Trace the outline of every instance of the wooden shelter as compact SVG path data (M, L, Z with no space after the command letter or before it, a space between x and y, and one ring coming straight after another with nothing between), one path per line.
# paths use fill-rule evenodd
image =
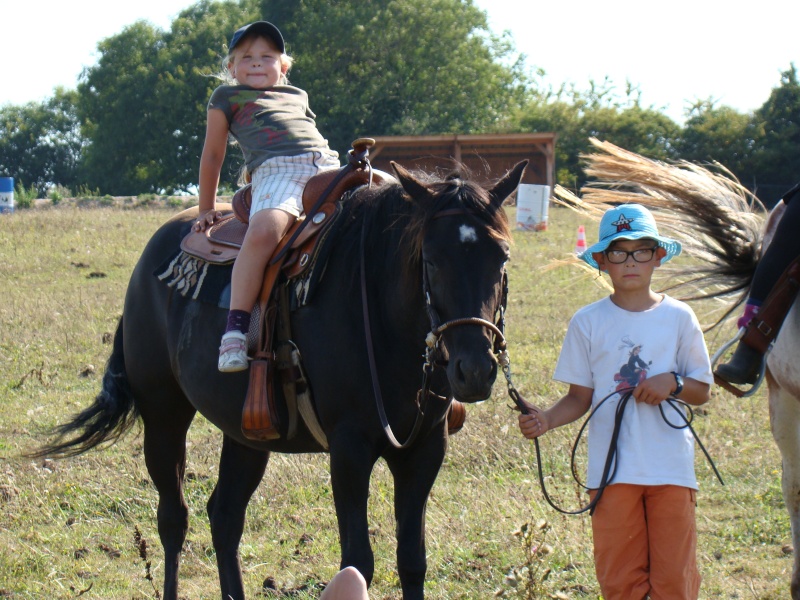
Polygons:
M486 182L497 179L521 160L526 159L530 161L521 183L553 186L555 182L555 156L554 151L557 133L520 133L516 134L499 134L408 136L394 136L376 137L376 145L370 152L370 160L375 168L391 172L390 161L395 161L407 168L429 170L452 170L458 162L465 165L476 180Z

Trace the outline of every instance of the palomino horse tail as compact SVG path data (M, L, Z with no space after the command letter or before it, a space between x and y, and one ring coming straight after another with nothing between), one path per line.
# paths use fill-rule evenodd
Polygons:
M104 443L114 443L133 426L137 419L138 413L128 381L124 363L122 318L121 317L114 338L112 353L108 360L103 378L101 391L97 395L92 405L77 414L68 422L57 426L50 432L56 440L28 455L32 457L67 457L79 455Z
M583 156L587 163L586 174L594 180L582 189L580 198L558 185L555 190L555 201L597 221L609 207L625 203L639 203L655 212L662 232L680 241L686 254L695 259L687 266L684 260L678 268L669 263L661 269L671 276L664 290L683 300L697 300L705 298L723 298L728 300L726 310L717 323L726 318L745 298L759 258L765 214L764 205L719 163L710 165L715 171L686 161L664 162L649 159L606 142L590 139L597 152Z

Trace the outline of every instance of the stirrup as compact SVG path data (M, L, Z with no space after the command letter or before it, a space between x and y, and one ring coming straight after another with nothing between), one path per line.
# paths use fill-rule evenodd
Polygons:
M746 331L746 327L742 327L735 337L721 347L714 355L711 360L711 367L715 383L737 397L742 398L750 397L756 393L761 385L765 375L767 358L772 348L772 343L768 348L763 358L761 367L758 378L749 389L741 389L723 379L716 374L716 365L729 348L738 343L744 336Z

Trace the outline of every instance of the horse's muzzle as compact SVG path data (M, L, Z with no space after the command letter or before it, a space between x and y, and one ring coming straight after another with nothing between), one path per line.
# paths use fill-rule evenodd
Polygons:
M447 369L447 374L452 394L457 400L469 403L482 401L488 399L491 394L493 384L497 375L498 362L493 354L487 350L482 353L473 353L469 355L451 356Z

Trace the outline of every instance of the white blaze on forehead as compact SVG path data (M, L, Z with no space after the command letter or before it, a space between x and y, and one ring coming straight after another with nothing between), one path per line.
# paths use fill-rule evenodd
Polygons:
M477 234L475 228L471 226L467 225L462 225L459 227L460 241L463 243L477 242Z

